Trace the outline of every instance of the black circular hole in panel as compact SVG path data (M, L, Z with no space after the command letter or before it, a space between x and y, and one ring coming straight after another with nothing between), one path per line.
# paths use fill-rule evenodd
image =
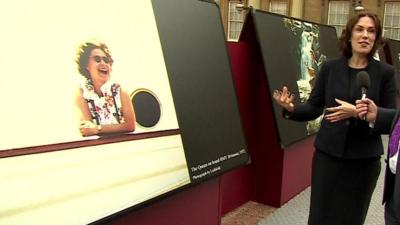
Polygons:
M131 98L135 113L136 117L136 121L139 125L143 127L148 128L155 126L159 121L161 116L161 113L160 104L158 100L150 91L145 90L141 90L133 93Z

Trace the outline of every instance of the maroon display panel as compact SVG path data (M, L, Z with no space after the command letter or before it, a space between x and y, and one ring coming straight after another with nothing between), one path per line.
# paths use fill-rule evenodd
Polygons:
M144 225L206 225L219 225L220 221L219 198L220 194L219 185L220 183L219 178L215 178L197 185L155 203L139 210L139 211L123 214L125 215L103 224L112 225Z
M283 150L278 137L277 129L274 117L270 93L265 74L265 70L261 55L259 44L255 34L255 30L252 18L251 17L246 20L245 26L242 32L240 42L236 43L228 43L228 50L231 61L234 81L247 145L251 160L249 167L250 172L248 180L253 180L253 183L247 185L249 189L253 188L251 194L245 193L249 200L252 200L272 206L279 207L310 185L311 179L311 163L314 150L312 144L315 136L311 136L287 147ZM223 190L221 194L225 195L230 192ZM240 202L239 197L230 196Z

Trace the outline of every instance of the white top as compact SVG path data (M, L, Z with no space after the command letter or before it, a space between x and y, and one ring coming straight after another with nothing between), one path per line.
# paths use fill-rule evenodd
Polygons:
M397 152L396 153L396 154L389 158L389 167L392 173L395 174L396 174L396 169L398 157L399 152L399 148ZM400 142L399 145L400 147Z

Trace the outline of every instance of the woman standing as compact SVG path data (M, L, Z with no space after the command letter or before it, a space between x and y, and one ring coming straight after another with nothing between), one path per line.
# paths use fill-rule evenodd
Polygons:
M293 104L294 96L290 93L287 87L283 87L281 91L275 91L273 96L277 103L283 107L285 118L300 121L308 121L316 118L326 111L314 143L315 151L313 158L310 208L308 225L363 225L374 189L380 172L380 156L384 152L380 135L370 133L367 121L359 119L355 106L356 100L361 98L361 94L356 84L356 77L359 72L364 71L369 74L371 85L367 92L367 96L380 106L388 108L395 108L395 90L394 69L372 58L381 40L382 28L379 18L375 14L364 12L350 18L339 40L342 57L327 61L322 67L317 78L315 86L307 102L299 104Z
M118 84L111 81L111 76L113 61L111 54L107 46L102 43L86 42L79 46L76 62L78 66L78 70L83 77L83 82L77 92L75 101L80 113L80 133L84 136L100 135L113 133L126 132L131 132L135 130L135 113L129 96Z

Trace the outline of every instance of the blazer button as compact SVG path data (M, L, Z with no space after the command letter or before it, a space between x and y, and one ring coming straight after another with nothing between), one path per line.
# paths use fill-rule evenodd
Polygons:
M350 121L348 120L346 120L345 123L345 125L350 125Z

